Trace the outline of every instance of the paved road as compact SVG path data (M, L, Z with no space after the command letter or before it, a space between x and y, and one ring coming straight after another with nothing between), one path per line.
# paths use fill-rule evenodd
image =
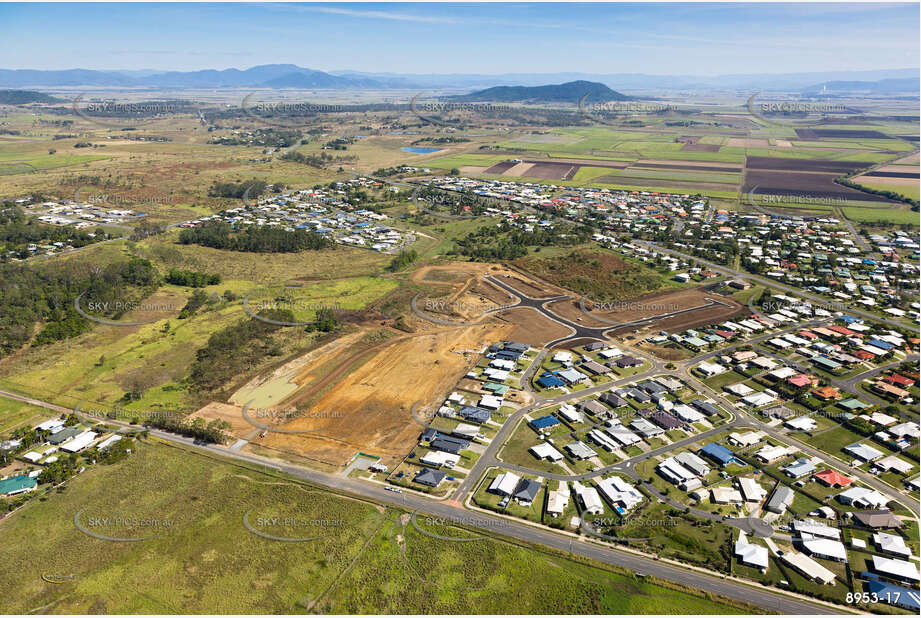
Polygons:
M847 612L781 593L670 564L611 547L600 545L574 537L492 515L467 511L455 503L438 502L406 492L399 494L389 491L378 485L338 475L329 474L234 451L222 446L197 444L191 439L152 429L150 434L166 441L210 452L216 455L271 468L312 483L381 503L459 522L466 526L513 539L546 546L574 555L639 572L700 590L753 604L768 611L791 614L834 614ZM25 402L60 412L73 412L69 408L0 390L0 396ZM115 424L127 428L132 426L122 422L107 420L108 424Z

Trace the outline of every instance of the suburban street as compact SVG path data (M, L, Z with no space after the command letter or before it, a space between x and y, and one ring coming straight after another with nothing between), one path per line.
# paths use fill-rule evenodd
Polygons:
M840 609L761 587L656 560L622 550L496 516L466 510L457 502L439 502L408 492L399 494L389 491L378 485L238 452L223 446L197 444L195 440L151 428L148 433L162 440L228 458L270 468L311 483L387 505L462 522L466 527L479 529L521 541L547 546L570 554L584 557L667 580L692 588L753 604L767 611L789 614L834 614L847 613L846 607ZM72 413L71 409L51 403L0 390L0 396L53 410L62 413ZM125 429L138 429L120 421L106 420L111 424L119 425Z

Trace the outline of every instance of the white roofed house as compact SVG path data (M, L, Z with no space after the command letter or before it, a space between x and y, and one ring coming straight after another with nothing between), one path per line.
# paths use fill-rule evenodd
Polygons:
M745 531L740 531L738 539L735 544L734 553L738 560L742 564L760 569L763 573L768 569L769 563L769 557L767 548L762 546L749 543Z
M726 367L720 364L707 362L703 362L698 366L698 370L706 376L709 377L715 376L723 373L727 371Z
M584 418L581 412L577 411L574 406L567 404L562 404L558 410L558 413L566 420L571 423L579 423L584 422Z
M739 504L743 502L742 494L738 490L725 486L711 487L711 499L714 504Z
M88 430L60 445L61 450L72 453L78 452L91 444L95 439L97 435L95 432Z
M809 579L826 585L835 583L835 577L834 573L804 554L794 551L786 551L781 556L781 560Z
M611 506L617 509L630 510L639 504L644 500L644 495L634 487L619 477L616 476L598 481L598 489Z
M563 455L552 445L546 442L542 442L529 448L529 450L533 455L539 459L546 459L552 462L562 461Z
M903 559L912 559L913 554L911 548L907 546L903 537L896 535L883 532L875 532L873 535L873 541L878 550L882 553L894 555Z
M569 503L570 493L566 482L560 482L560 487L556 490L550 490L548 494L548 500L546 509L547 513L553 517L561 515Z
M877 491L862 487L853 487L838 494L837 498L842 504L855 506L861 508L879 509L888 505L889 501L884 495Z
M840 541L824 538L812 537L808 535L804 535L800 539L799 543L804 551L813 556L818 558L840 562L848 562L846 547Z
M519 476L511 472L506 472L498 475L492 482L488 490L490 492L505 496L511 496L514 492L520 480Z
M792 449L789 447L781 446L767 445L759 449L755 454L756 458L757 458L764 463L770 464L783 458L791 453Z
M765 489L753 479L749 477L737 477L735 480L741 492L742 496L746 502L759 503L764 500L767 494L767 490Z
M873 555L872 559L873 571L893 579L912 584L916 587L921 579L917 565L909 561Z
M573 488L583 506L585 511L592 514L599 514L603 512L604 508L600 498L598 492L595 488L585 486L577 481L573 481Z

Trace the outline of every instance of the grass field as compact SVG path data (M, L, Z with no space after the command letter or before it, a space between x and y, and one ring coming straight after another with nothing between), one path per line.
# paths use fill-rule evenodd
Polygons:
M0 398L0 435L3 435L16 429L22 426L33 425L54 414L53 412L22 402L11 400L4 398Z
M891 191L912 199L917 200L921 199L921 185L916 182L913 186L888 184L884 182L879 183L873 182L869 182L865 179L862 179L858 182L862 185L871 189L886 191Z
M875 208L877 209L843 207L842 210L845 216L852 221L873 223L881 221L886 223L919 225L919 213L911 210L891 208L887 209Z
M123 463L92 468L69 483L66 489L29 502L24 508L0 523L0 541L7 557L0 566L0 588L17 592L2 597L0 608L5 613L324 613L469 613L471 606L484 613L743 613L737 608L553 554L490 539L459 544L426 536L418 528L437 534L462 537L470 533L417 517L418 529L402 511L345 498L275 476L154 442L141 446ZM94 518L142 517L161 524L140 530L134 527L99 524L91 531L126 538L149 537L141 542L113 542L87 536L75 527L76 515L87 530ZM318 538L302 542L280 542L249 532L242 519L247 512L251 528L277 537ZM298 526L263 521L275 517L297 518ZM43 576L64 582L52 585Z

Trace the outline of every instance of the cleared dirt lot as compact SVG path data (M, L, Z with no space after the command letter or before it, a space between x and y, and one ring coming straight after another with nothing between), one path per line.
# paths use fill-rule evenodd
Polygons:
M510 310L499 312L497 318L508 322L511 329L507 337L511 340L535 346L541 346L548 342L568 335L572 330L568 327L553 321L534 310L529 308L519 308Z
M638 328L649 328L657 330L681 329L728 319L728 316L739 315L744 306L729 298L718 295L701 288L682 290L657 292L625 301L597 305L598 311L592 311L593 303L587 299L585 303L588 315L581 311L578 299L561 301L548 305L555 313L574 321L581 317L581 324L590 327L600 327L609 326L611 322L630 322L710 304L710 298L730 306L712 306L671 317L665 317L652 323L648 326L630 327L623 330Z
M433 409L478 358L478 354L463 354L465 350L481 350L484 345L506 338L510 327L499 322L487 325L441 329L433 332L402 338L345 364L345 372L330 384L307 373L297 376L304 386L283 402L281 408L296 407L310 412L284 425L284 429L311 432L298 434L271 433L255 442L273 449L290 452L338 466L344 465L358 451L380 456L389 464L401 458L414 445L421 427L410 418L411 407L418 402L426 409Z

